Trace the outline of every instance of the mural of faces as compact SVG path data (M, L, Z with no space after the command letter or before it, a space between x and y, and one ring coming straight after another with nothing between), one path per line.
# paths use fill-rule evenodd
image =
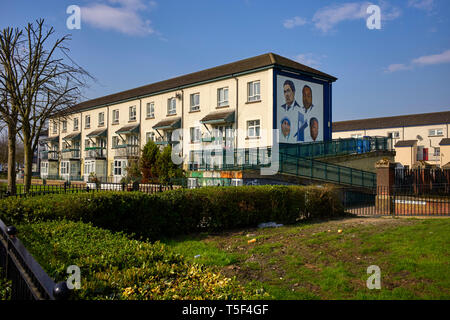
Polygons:
M310 134L313 141L315 141L316 140L319 133L319 123L317 119L315 118L311 118L310 121Z
M286 118L284 118L281 123L281 130L284 137L287 137L290 133L291 127L290 120Z
M295 88L293 91L293 89L289 84L285 84L284 87L284 95L286 103L286 105L290 105L294 102L295 96Z
M311 107L312 105L312 91L310 87L306 85L303 88L302 92L303 98L303 106L307 109Z

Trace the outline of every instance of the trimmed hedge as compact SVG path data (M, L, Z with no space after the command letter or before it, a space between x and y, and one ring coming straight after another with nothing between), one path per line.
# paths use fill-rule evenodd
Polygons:
M235 228L254 227L259 223L273 221L286 224L294 223L300 219L322 218L341 215L343 211L335 191L331 187L273 186L243 186L241 187L213 187L194 189L181 189L154 194L148 194L137 192L104 192L48 195L26 198L8 198L0 201L0 218L9 224L27 223L59 219L90 222L97 226L115 231L121 231L132 233L152 239L201 231L218 231Z
M80 222L63 220L26 224L17 226L21 240L50 277L58 282L67 280L68 275L66 271L68 266L75 265L79 267L81 272L81 289L72 291L71 299L113 299L128 300L167 299L171 300L186 299L192 300L197 299L260 299L267 296L267 293L258 293L247 290L243 287L233 278L228 278L211 268L194 263L187 262L183 256L175 253L169 248L159 242L148 243L131 239L122 233L115 233Z

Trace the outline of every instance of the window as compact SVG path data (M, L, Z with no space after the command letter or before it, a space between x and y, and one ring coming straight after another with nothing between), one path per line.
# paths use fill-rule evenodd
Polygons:
M53 121L53 134L56 134L58 129L57 126L57 122L55 121Z
M248 85L248 100L249 102L256 101L260 100L260 81L256 81L252 82L249 82Z
M136 119L136 106L133 106L129 107L129 121L135 121Z
M222 88L218 89L218 95L217 93L218 99L218 106L220 107L224 106L228 106L229 105L228 98L228 88L226 87L227 88Z
M169 115L176 114L176 100L175 98L172 98L168 99L168 105L167 114Z
M118 146L119 144L119 137L117 136L113 136L112 139L112 146L113 148Z
M146 135L146 144L149 140L154 141L155 141L155 133L153 132L147 132Z
M119 123L119 110L117 109L115 110L113 110L113 115L112 119L113 117L112 121L113 125L115 123Z
M98 118L98 124L99 126L103 126L104 124L104 112L100 112Z
M200 134L201 136L200 128L198 127L191 127L190 130L190 139L191 143L195 143L200 142Z
M260 120L250 120L252 121L247 121L247 136L250 137L259 137L260 135Z
M393 132L388 132L388 137L390 137L396 139L400 137L399 132L397 131Z
M126 170L125 169L127 164L126 161L122 160L115 160L114 163L114 175L123 176L125 176L126 172Z
M85 117L85 128L88 129L90 128L90 117L91 116L87 115Z
M132 145L134 146L139 144L139 140L137 135L129 135L127 138L127 143L128 145Z
M436 147L434 148L434 152L433 156L438 157L440 156L440 147Z
M48 174L48 162L42 162L41 165L41 173L44 174Z
M200 95L199 93L195 93L190 95L190 111L196 111L200 110Z
M429 132L429 136L439 136L443 135L443 129L430 129Z
M69 162L61 162L61 175L64 175L69 174Z
M149 118L154 118L154 104L152 101L151 103L147 103L146 108L146 117Z
M73 121L74 132L75 131L79 129L79 119L77 118L76 117Z
M67 121L65 120L63 121L62 122L62 131L65 132L67 131Z

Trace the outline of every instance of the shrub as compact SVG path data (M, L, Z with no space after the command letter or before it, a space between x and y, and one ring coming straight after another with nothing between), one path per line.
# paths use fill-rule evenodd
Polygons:
M130 239L122 233L115 233L94 227L90 224L61 220L62 221L41 222L32 224L18 225L19 237L38 262L55 281L65 281L68 277L66 270L69 265L75 265L79 267L81 272L81 290L74 290L71 299L249 299L261 297L248 292L233 279L227 278L210 268L196 264L186 262L182 255L176 254L164 245L158 242L152 244Z
M274 221L278 223L289 224L301 219L331 217L342 213L342 209L332 188L289 186L243 186L241 187L211 187L195 189L179 189L156 194L146 194L138 192L103 192L72 194L48 195L29 198L8 198L0 201L0 218L10 224L61 219L90 222L97 226L115 231L122 231L147 237L153 240L163 237L200 231L217 231L236 228L253 227L262 222Z

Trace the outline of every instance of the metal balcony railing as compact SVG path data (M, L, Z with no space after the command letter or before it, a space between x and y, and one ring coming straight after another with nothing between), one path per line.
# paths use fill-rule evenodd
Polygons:
M46 151L41 151L41 160L58 160L59 158L58 151L52 150L44 150Z
M63 160L76 159L80 159L80 149L64 149L60 152L62 153L62 158Z
M140 150L139 145L124 144L122 145L118 145L114 147L114 153L115 157L138 157L139 155Z
M85 148L85 158L106 158L106 148L104 147L89 147Z

